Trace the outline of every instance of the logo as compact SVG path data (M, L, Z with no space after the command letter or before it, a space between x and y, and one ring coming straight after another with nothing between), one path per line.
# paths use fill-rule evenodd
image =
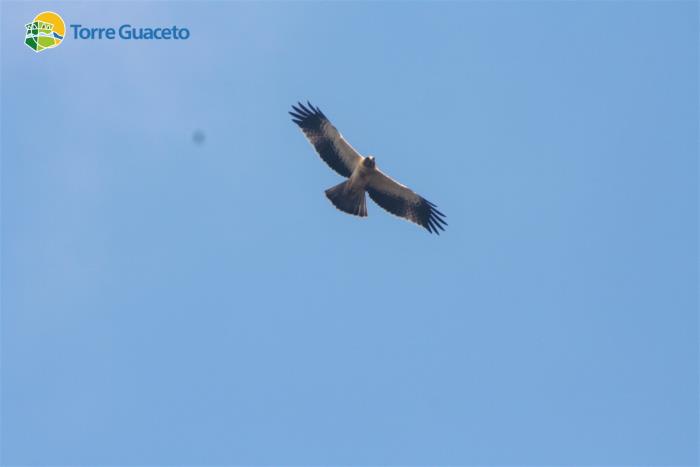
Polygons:
M118 27L110 26L84 26L80 24L70 24L68 30L61 16L54 12L45 11L37 15L30 24L26 24L25 44L37 53L47 49L54 48L61 44L67 34L72 33L72 39L76 41L90 40L151 41L173 40L177 41L188 40L191 32L188 28L176 25L169 26L163 25L145 27L128 24L122 24Z
M57 13L46 11L37 15L31 23L25 25L26 29L25 44L36 52L40 52L44 50L56 47L62 42L65 34L65 24L62 18Z

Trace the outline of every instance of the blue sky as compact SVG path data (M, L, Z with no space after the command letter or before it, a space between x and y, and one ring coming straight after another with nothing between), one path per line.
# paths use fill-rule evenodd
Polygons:
M326 464L692 465L698 462L698 4L694 2L559 2L262 3L242 2L1 3L2 259L2 463L7 465ZM439 238L388 214L370 201L367 220L335 211L322 192L342 180L319 159L286 114L291 103L307 99L320 107L360 152L376 156L379 167L434 202L448 215L449 229ZM184 26L192 32L188 41L77 41L69 37L56 49L36 54L23 45L24 24L45 8L59 12L67 23L94 26ZM205 133L203 145L192 142L197 130Z

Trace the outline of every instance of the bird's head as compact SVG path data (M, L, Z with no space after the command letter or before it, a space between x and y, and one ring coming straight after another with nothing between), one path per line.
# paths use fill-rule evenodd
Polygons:
M375 158L372 156L366 156L363 161L363 165L368 168L374 168L375 166Z

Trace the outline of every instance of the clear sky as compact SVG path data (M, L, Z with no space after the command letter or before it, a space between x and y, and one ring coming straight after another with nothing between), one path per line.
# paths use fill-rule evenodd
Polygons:
M698 3L666 1L531 2L237 3L229 2L3 3L1 24L2 276L2 462L7 465L304 464L485 464L690 465L698 463ZM448 217L449 228L440 238L388 214L370 201L368 219L353 218L334 209L322 192L341 181L315 154L287 114L292 103L307 99L320 107L360 153L375 155L380 168L437 204ZM188 41L75 41L70 35L58 48L37 54L23 45L24 25L45 8L61 13L66 23L95 27L179 25L192 33Z

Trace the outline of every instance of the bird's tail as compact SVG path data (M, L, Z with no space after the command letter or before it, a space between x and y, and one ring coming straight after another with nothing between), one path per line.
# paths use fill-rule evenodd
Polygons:
M362 217L366 217L367 213L365 191L362 189L353 189L348 180L324 191L326 195L336 208L350 214Z

